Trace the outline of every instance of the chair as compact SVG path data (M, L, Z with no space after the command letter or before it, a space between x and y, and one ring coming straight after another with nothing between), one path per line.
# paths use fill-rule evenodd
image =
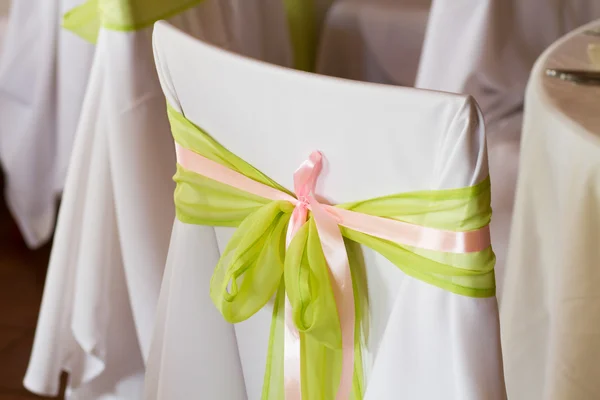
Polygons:
M210 133L219 143L285 187L292 188L292 172L309 153L318 148L328 159L317 188L317 197L334 204L406 191L460 188L485 181L488 172L484 130L480 114L470 97L346 81L290 70L238 56L195 39L162 21L154 29L155 57L162 87L172 111ZM374 250L363 247L366 273L370 307L369 344L363 354L367 381L365 399L381 400L400 397L415 399L505 399L495 297L476 298L455 294L407 275ZM272 306L266 306L248 320L234 326L225 322L210 300L209 283L212 272L234 230L182 223L176 219L173 228L167 264L157 311L157 321L147 367L145 399L221 398L234 399L260 399L267 352Z

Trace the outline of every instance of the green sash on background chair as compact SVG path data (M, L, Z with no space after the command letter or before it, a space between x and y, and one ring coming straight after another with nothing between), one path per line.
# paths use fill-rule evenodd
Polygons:
M205 0L89 0L81 5L72 9L65 14L63 20L63 27L73 32L87 41L96 43L100 28L118 31L136 31L153 25L156 21L170 18L203 2ZM315 6L313 0L282 0L288 21L291 42L294 54L294 67L301 70L310 71L314 70L318 39L318 31Z

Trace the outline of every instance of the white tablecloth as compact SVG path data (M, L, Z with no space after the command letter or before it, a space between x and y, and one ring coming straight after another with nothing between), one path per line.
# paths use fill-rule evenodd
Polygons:
M600 86L583 86L544 76L546 67L585 69L591 68L587 53L588 43L600 43L600 38L582 34L583 30L600 26L599 20L569 34L549 48L538 60L532 72L526 97L520 168L513 226L501 305L501 326L508 396L512 400L594 400L600 398L600 299L598 293L600 277Z

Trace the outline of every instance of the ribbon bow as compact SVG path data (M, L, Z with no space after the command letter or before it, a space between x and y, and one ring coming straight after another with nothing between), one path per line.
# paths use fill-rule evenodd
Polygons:
M286 400L300 400L305 375L300 373L300 364L306 355L300 351L315 341L321 346L342 351L340 380L336 395L336 400L348 400L351 394L354 369L355 302L349 261L340 227L386 241L440 252L459 253L479 252L490 246L489 229L487 225L479 229L461 232L442 230L362 213L320 203L314 196L315 185L322 168L322 154L314 151L294 174L294 185L297 197L271 186L262 183L184 147L176 143L178 165L203 177L240 190L255 198L257 207L242 220L226 248L215 270L211 284L211 298L229 322L240 322L257 312L272 298L283 274L286 294L284 348L284 376ZM464 276L477 275L478 272L435 264L436 272ZM219 206L203 199L210 210ZM285 236L285 252L278 241ZM321 256L308 260L309 256L318 252ZM237 280L243 275L243 279L239 288ZM255 257L248 255L255 250ZM312 218L307 222L310 211Z
M319 203L314 196L314 190L318 176L322 167L322 156L320 152L313 152L294 174L294 184L297 197L260 183L206 158L177 144L176 149L179 164L206 177L244 190L264 198L275 200L272 207L279 208L289 211L285 203L293 206L286 236L286 248L296 254L302 254L301 248L306 248L308 236L308 227L306 223L309 211L312 213L323 253L333 279L332 286L341 332L341 338L329 329L332 321L320 320L310 313L306 306L311 301L292 277L298 274L302 268L302 260L285 257L285 275L286 293L284 349L285 358L284 368L286 400L301 400L300 364L300 334L309 332L320 339L328 347L342 349L343 357L340 383L336 399L345 400L349 398L352 385L354 358L354 335L355 315L352 279L344 243L333 207ZM245 305L236 305L236 298L239 293L236 278L247 268L241 266L229 268L225 278L218 279L230 287L224 302L220 300L220 293L211 294L217 306L224 315L229 315L229 321L236 322L243 320L247 314L254 314L273 294L263 290L263 301L257 301L252 309L241 314L233 309L245 309ZM323 303L328 301L325 290L317 301ZM275 232L279 231L280 222L273 222ZM245 229L244 222L239 227L240 232ZM279 276L270 276L272 280L279 280ZM270 209L266 205L265 212ZM297 235L301 231L306 234Z

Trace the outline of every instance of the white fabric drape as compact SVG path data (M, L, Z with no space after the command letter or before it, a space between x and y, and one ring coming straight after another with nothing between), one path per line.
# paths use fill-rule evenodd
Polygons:
M155 27L155 50L161 82L168 101L235 153L285 186L291 187L294 168L316 147L324 153L329 164L317 190L334 203L404 191L468 186L484 179L488 172L483 127L470 98L329 79L260 64L212 48L185 36L166 23ZM370 299L370 343L364 358L368 377L366 399L505 399L495 298L477 299L456 295L407 276L377 253L364 248ZM224 322L209 298L209 279L216 262L233 230L190 225L175 221L160 300L155 334L147 367L145 399L208 398L260 400L271 314L268 306L245 322L232 326Z
M46 242L51 236L55 219L56 197L62 189L84 91L86 86L94 47L69 33L60 31L60 19L63 12L82 2L81 0L19 0L14 3L10 15L0 62L0 161L6 175L6 198L8 206L18 224L28 246L36 247Z
M405 86L414 86L420 55L425 33L431 0L339 0L334 2L327 15L322 32L320 43L317 72L321 74L357 80Z
M57 52L55 80L56 80L56 120L55 165L53 169L54 193L61 193L64 188L68 167L80 117L95 50L95 46L83 40L71 32L64 29L59 29L58 36L58 42L55 48ZM59 17L84 1L81 0L61 0L61 8Z
M545 68L591 69L587 54L588 43L600 43L600 38L581 34L587 29L600 28L600 20L568 35L549 48L540 58L533 69L527 91L519 179L501 311L502 342L505 359L505 369L509 398L517 400L590 400L600 398L600 388L598 360L600 356L600 304L597 287L600 283L598 240L600 221L600 181L598 177L600 154L600 116L598 112L599 86L581 86L545 76Z
M56 395L59 373L64 369L70 373L68 398L79 399L99 398L124 399L140 398L144 372L143 360L148 350L169 238L169 227L173 219L172 192L173 156L164 104L153 62L150 29L129 33L101 31L95 55L92 81L89 86L63 198L33 350L25 383L26 388L37 393ZM196 29L203 10L195 9L173 20L189 31Z

